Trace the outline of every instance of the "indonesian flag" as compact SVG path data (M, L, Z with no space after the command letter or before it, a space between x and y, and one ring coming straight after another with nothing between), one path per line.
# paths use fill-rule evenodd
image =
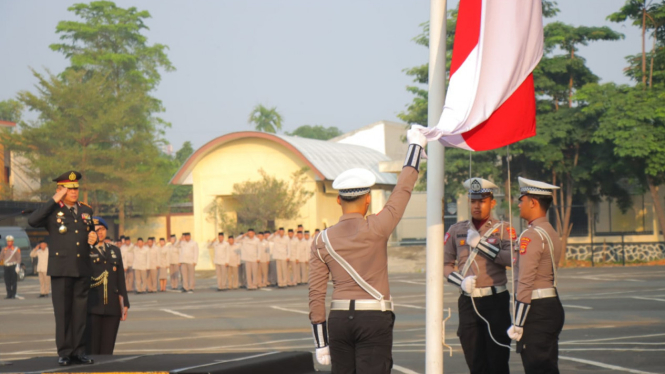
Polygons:
M543 33L541 0L460 0L450 74L450 81L443 112L437 126L423 131L429 140L438 140L445 146L451 146L474 151L481 151L495 149L535 135L536 121L535 93L532 73L543 53Z

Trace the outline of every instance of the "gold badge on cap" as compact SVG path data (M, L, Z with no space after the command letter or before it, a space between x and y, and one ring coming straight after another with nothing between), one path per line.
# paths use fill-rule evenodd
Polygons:
M71 172L69 176L69 180L71 181L75 181L76 180L76 176L74 172Z

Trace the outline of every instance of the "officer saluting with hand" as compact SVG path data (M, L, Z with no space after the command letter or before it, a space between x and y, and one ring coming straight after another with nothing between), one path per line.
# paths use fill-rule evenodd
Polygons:
M126 320L129 305L121 251L117 246L103 242L107 235L108 225L102 217L93 217L96 231L99 238L99 244L90 243L90 255L92 262L92 271L91 288L88 298L87 339L87 354L93 354L112 355L120 322Z
M32 213L28 220L29 224L34 227L44 227L49 233L49 247L48 274L51 278L52 288L52 297L56 326L56 343L60 365L65 366L72 363L91 364L95 361L85 356L85 341L84 337L87 312L88 294L90 287L90 277L92 273L89 240L96 242L97 238L92 221L92 207L78 201L79 193L79 181L82 177L79 172L69 171L52 180L57 183L56 193L52 198Z
M541 182L519 177L521 195L519 199L520 217L528 221L529 226L520 236L516 265L515 308L515 324L509 328L508 335L517 342L517 351L521 357L526 374L537 373L558 373L558 339L564 323L564 311L556 289L558 260L562 249L560 238L548 220L546 214L552 202L552 191L560 187Z
M418 176L418 171L421 154L427 142L424 136L413 127L406 133L409 145L405 163L397 183L384 208L377 214L366 216L371 201L370 188L375 182L375 175L367 169L350 169L340 174L333 183L333 188L339 190L338 202L341 206L343 214L338 223L325 230L315 238L310 249L309 308L316 348L316 357L319 364L326 365L332 361L332 373L390 373L392 366L392 349L394 318L392 301L389 288L387 266L387 241L403 214ZM334 287L328 329L325 313L325 300L329 275L331 273Z

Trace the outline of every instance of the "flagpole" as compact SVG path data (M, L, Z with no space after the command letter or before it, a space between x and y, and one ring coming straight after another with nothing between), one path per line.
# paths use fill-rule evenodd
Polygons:
M432 142L428 144L427 180L427 235L426 254L427 258L426 277L426 374L443 374L443 346L442 341L443 313L443 239L444 229L443 225L444 169L444 147L438 142ZM446 42L446 0L431 0L430 6L429 65L428 127L436 127L443 110L445 94Z

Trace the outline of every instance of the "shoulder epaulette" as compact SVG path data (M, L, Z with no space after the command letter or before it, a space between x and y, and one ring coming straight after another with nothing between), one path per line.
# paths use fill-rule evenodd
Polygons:
M84 202L79 202L79 204L87 207L93 209L91 208L93 207L88 204Z

